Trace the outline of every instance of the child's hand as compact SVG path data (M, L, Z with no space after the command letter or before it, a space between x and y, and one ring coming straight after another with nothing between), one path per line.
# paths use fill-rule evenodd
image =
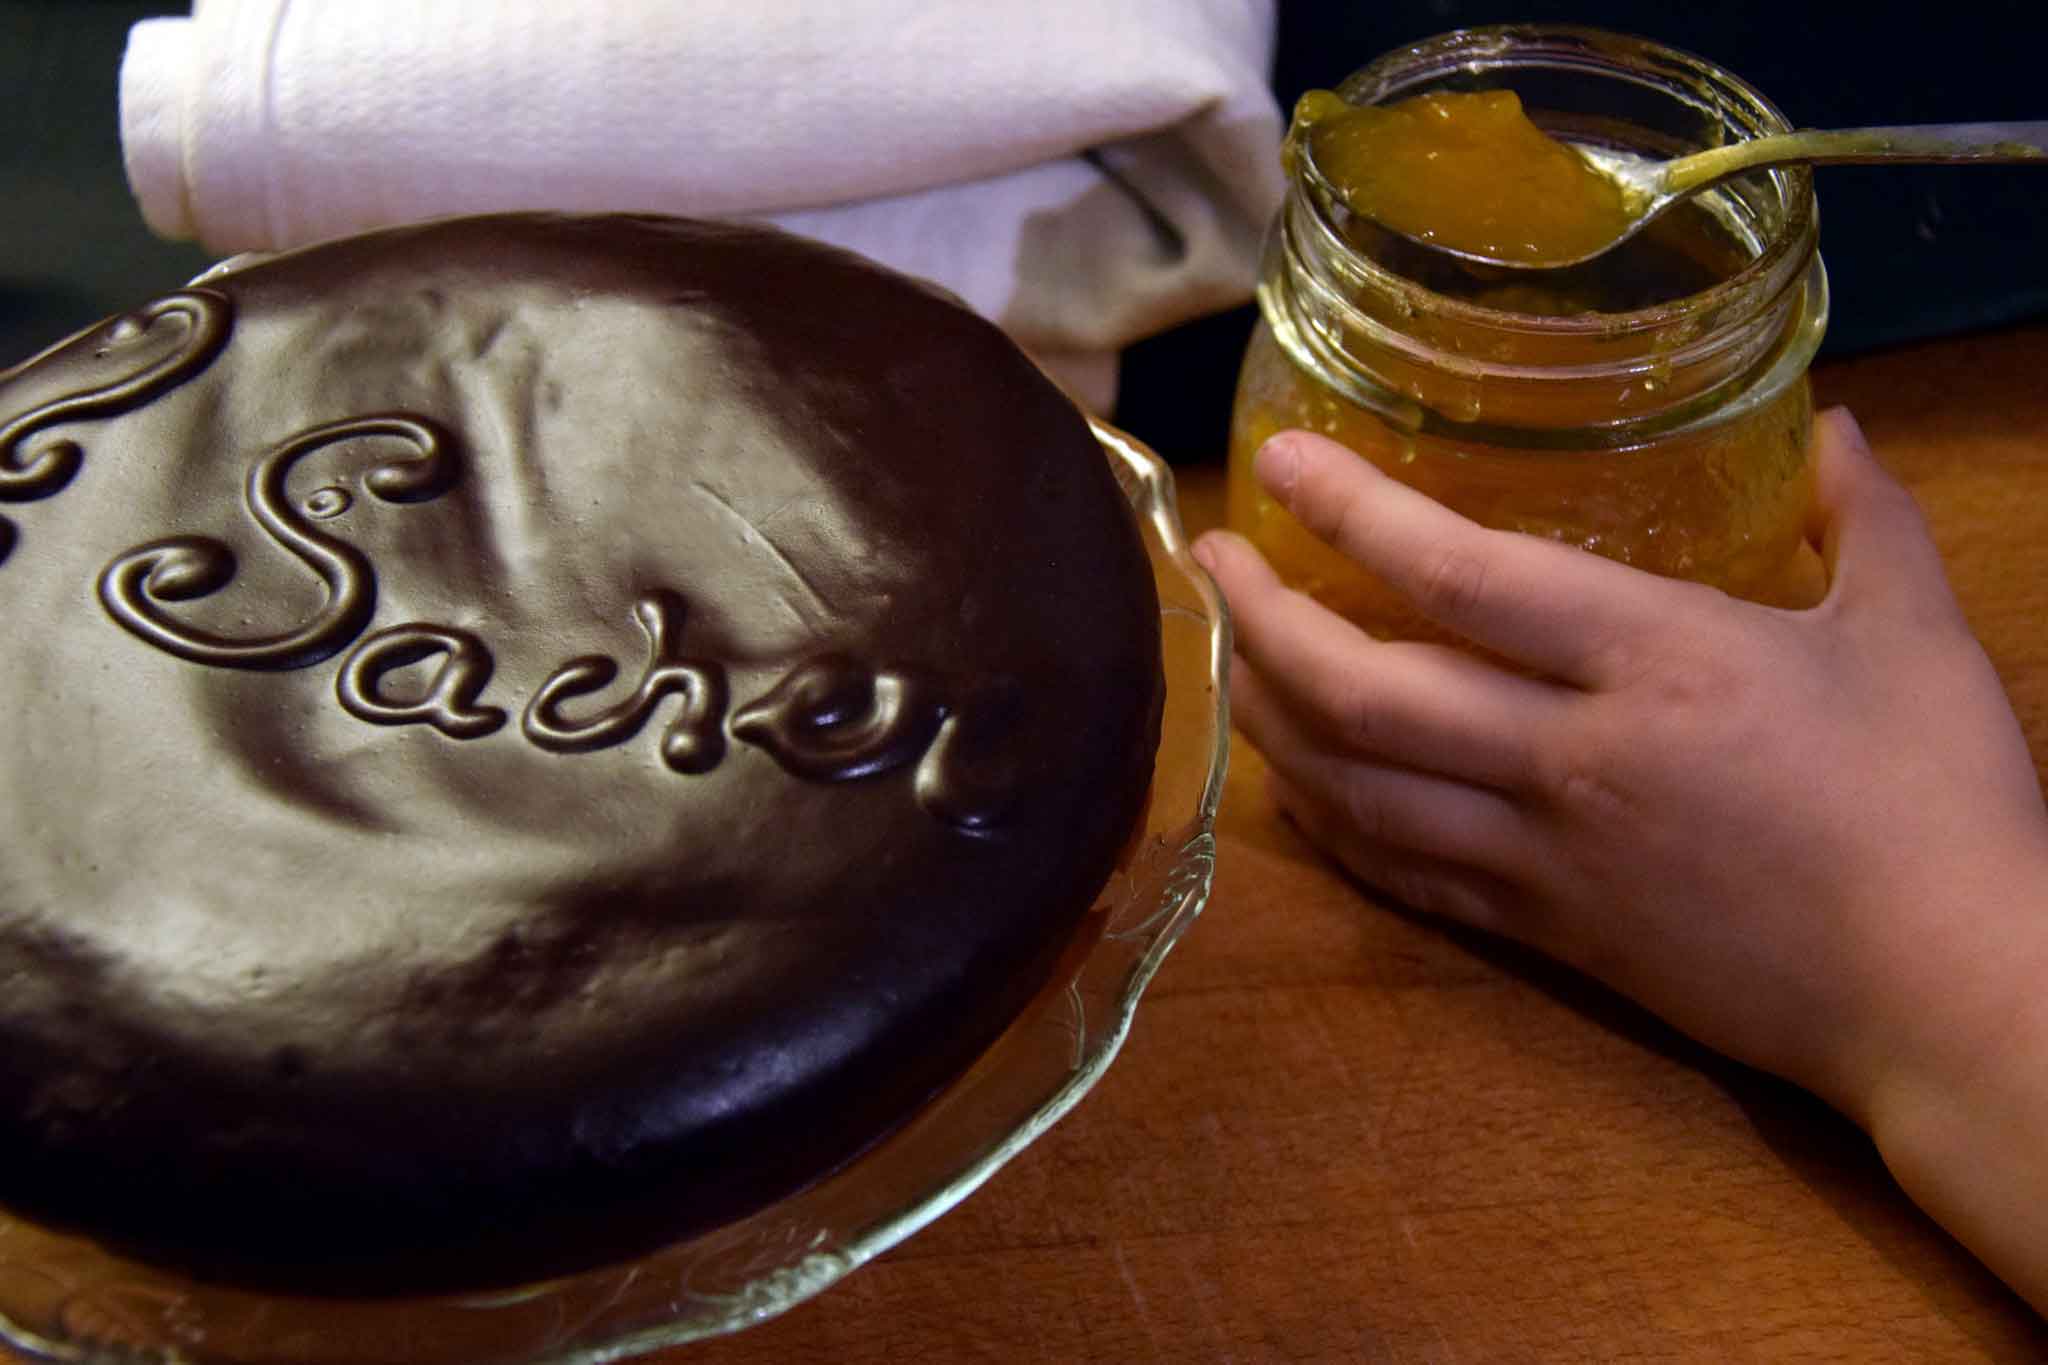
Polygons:
M2047 1034L2048 820L2028 750L1998 680L1955 604L1913 499L1878 467L1846 412L1817 422L1818 506L1813 535L1829 567L1831 590L1818 608L1794 613L1738 601L1707 587L1657 578L1553 541L1482 529L1383 475L1337 444L1299 432L1276 437L1259 456L1258 477L1303 523L1403 592L1428 618L1529 671L1513 672L1444 645L1375 641L1281 583L1243 540L1213 533L1198 547L1233 609L1240 653L1232 677L1235 720L1269 758L1281 808L1352 873L1411 906L1520 940L1608 982L1711 1046L1811 1088L1877 1133L1936 1102L1967 1106L1985 1057ZM1907 1184L1943 1218L1945 1170ZM2020 1101L2048 1095L2048 1050L2024 1053L2038 1073ZM1886 1155L1914 1166L1919 1139L1901 1132ZM2048 1111L2034 1134L2048 1151Z

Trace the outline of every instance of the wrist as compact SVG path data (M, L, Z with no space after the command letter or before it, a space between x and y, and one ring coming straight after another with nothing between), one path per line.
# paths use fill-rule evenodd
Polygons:
M2027 1030L2015 1029L2002 1045L2000 1058L1934 1084L1905 1084L1887 1087L1879 1096L1867 1128L1887 1168L1907 1196L2036 1309L2048 1314L2048 1151L2048 1028L2038 1019Z
M2048 885L2048 836L2001 876L1958 878L1954 921L1972 927L1931 946L1891 1016L1899 1022L1866 1067L1863 1081L1837 1102L1869 1133L1892 1174L1915 1202L2040 1310L2048 1311L2048 1117ZM1987 914L1985 896L1998 907Z
M1832 969L1843 979L1839 1041L1827 1070L1828 1085L1814 1088L1873 1135L1897 1112L1938 1096L1970 1089L2048 1023L2048 815L2001 839L1929 839L1942 857L1893 861L1862 886L1855 918L1861 928Z

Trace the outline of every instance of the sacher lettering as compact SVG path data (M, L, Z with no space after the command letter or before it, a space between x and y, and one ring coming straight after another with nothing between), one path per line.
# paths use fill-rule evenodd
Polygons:
M324 485L294 506L287 482L300 461L337 448L379 456L359 481L367 495L397 506L433 501L458 481L455 441L435 422L414 414L389 411L313 425L274 446L252 465L243 490L247 510L271 542L303 564L325 589L322 604L307 620L279 633L241 637L217 634L180 618L174 608L226 589L236 574L235 554L223 541L189 534L150 541L115 557L98 577L98 598L115 624L157 649L202 666L265 671L306 669L343 654L334 680L337 702L351 717L380 726L425 725L456 741L477 740L505 728L509 713L486 700L496 663L487 641L469 631L433 622L406 622L367 632L377 607L377 574L364 553L319 526L352 508L356 496L339 484ZM575 705L610 687L621 670L602 653L571 657L546 676L519 713L518 733L538 750L567 755L611 747L635 738L666 703L674 703L657 745L663 765L679 774L706 774L724 758L728 737L761 748L792 776L824 782L864 778L917 763L913 793L929 813L966 832L989 832L1013 795L1014 775L975 731L996 728L1019 704L1012 685L983 683L967 708L915 674L827 653L802 660L758 697L733 709L725 667L681 652L684 601L674 592L654 589L630 604L647 651L634 689L611 704L580 714ZM80 339L106 377L0 423L0 502L48 498L73 480L86 453L77 439L47 437L54 426L127 412L206 369L231 331L232 305L219 293L195 288L167 296ZM20 538L12 523L0 517L0 564ZM392 675L414 670L401 696Z
M98 596L113 622L158 649L199 665L247 670L298 670L344 654L335 676L336 699L348 714L373 725L429 725L452 740L475 740L504 728L509 714L485 700L496 666L489 644L471 631L429 622L407 622L364 633L377 608L377 574L365 554L316 525L354 505L348 490L329 484L294 506L285 490L292 467L303 459L338 446L384 453L359 481L366 494L395 505L431 501L456 483L454 441L431 420L387 412L313 426L276 446L253 465L244 487L248 511L272 542L303 564L325 588L324 603L304 622L280 633L247 637L222 636L179 619L173 607L226 589L237 567L228 545L204 536L178 536L145 543L114 558L99 577ZM725 667L681 651L684 600L671 591L641 594L630 609L647 647L632 691L608 705L580 715L573 705L610 687L621 672L615 659L598 653L569 658L547 675L525 704L517 726L526 742L551 753L576 754L618 745L638 735L665 702L676 703L657 744L662 763L679 774L708 773L725 755L727 735L765 750L792 776L825 782L862 778L918 763L914 793L929 812L966 831L986 831L1001 808L1000 782L954 770L971 766L959 730L969 719L923 679L828 652L802 661L758 697L733 710ZM416 672L401 696L390 679L403 669ZM999 689L983 689L991 707L1011 705Z

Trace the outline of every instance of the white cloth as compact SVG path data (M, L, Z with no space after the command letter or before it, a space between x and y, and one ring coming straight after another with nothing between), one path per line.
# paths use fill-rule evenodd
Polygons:
M146 20L133 29L121 76L122 133L129 183L151 228L223 252L282 248L382 225L450 214L514 209L617 210L768 219L937 281L1004 326L1097 407L1110 401L1116 350L1131 340L1249 296L1261 236L1282 192L1279 113L1267 88L1274 0L480 0L197 0L191 18Z

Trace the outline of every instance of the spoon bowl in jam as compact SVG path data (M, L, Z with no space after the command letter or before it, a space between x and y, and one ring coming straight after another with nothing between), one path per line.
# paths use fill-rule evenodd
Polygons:
M1624 243L1671 208L1733 175L1774 165L1897 162L1958 164L2048 162L2048 122L1978 123L1796 132L1739 141L1663 162L1556 139L1529 120L1513 92L1431 93L1383 106L1354 106L1328 91L1305 95L1296 108L1289 155L1306 154L1352 212L1425 247L1469 262L1520 269L1553 269L1583 263Z

